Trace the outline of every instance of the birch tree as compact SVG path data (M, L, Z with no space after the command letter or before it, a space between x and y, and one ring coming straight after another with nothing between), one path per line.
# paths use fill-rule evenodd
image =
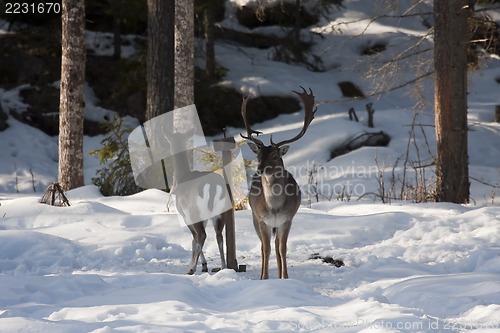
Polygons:
M85 0L62 0L62 48L60 94L59 115L59 181L63 190L69 190L84 185L83 164L83 117L85 104L83 91L85 79Z

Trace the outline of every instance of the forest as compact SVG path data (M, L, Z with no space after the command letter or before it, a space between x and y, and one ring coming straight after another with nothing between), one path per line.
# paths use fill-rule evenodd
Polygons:
M498 246L500 231L500 2L496 0L195 0L64 0L55 2L2 0L0 16L0 295L0 332L197 332L213 330L232 332L500 332L500 254Z
M83 49L71 65L71 75L81 71L77 84L80 92L86 84L94 93L99 107L116 113L118 117L131 116L141 123L175 108L195 104L205 135L219 135L229 127L242 127L242 119L237 111L243 95L242 89L225 83L228 70L216 61L215 41L266 50L270 59L316 72L328 72L329 66L314 48L318 38L331 34L342 34L343 22L329 27L327 31L306 31L333 13L347 9L342 1L319 0L315 1L251 2L203 1L170 3L137 1L87 1L81 3L82 35L79 43ZM382 80L390 81L403 61L418 62L419 73L413 78L385 88L372 87L366 93L350 80L336 82L344 98L354 100L383 94L411 85L421 85L426 75L436 75L435 96L444 96L435 101L437 133L439 143L436 158L438 178L435 201L465 202L469 200L466 158L459 162L455 156L467 156L466 144L453 144L466 139L464 135L453 136L453 128L466 126L466 77L468 69L477 68L481 52L494 55L499 54L498 25L488 13L495 11L496 1L481 1L473 5L463 3L463 17L441 23L443 27L436 32L431 22L442 17L437 11L448 12L451 8L436 6L434 15L425 1L416 1L407 11L400 14L376 13L366 27L388 18L406 20L417 17L430 31L393 59L388 60L379 68L369 70L379 72ZM8 114L17 120L39 129L51 136L56 136L67 121L56 111L65 104L56 82L61 76L61 50L74 50L63 42L73 37L62 34L61 15L64 8L60 3L28 2L22 4L2 3L5 30L16 34L3 34L2 41L5 49L0 70L4 73L1 85L7 89L29 84L20 90L20 96L28 106L25 110L2 111L0 128L6 128ZM280 114L297 112L301 107L297 98L264 92L255 94L250 113L250 123L266 121ZM60 168L59 180L68 189L83 185L83 158L73 159L82 155L83 139L79 141L76 155L70 147L66 152L60 135L60 158L69 157L60 163L74 166ZM93 136L109 132L113 118L108 111L89 117L83 110L77 128L62 131L73 137ZM99 185L104 194L130 194L139 190L129 178L123 190L112 190L114 184L123 180L119 179L100 180ZM332 155L363 145L387 145L391 136L383 133L379 136L368 136L363 143L340 145ZM371 41L360 50L361 57L374 58L386 50L387 42ZM429 63L420 56L433 50L420 48L429 34L434 34L434 71L428 69ZM112 143L97 152L102 161L116 154L122 156ZM75 109L76 105L85 103L81 92L77 101L69 98L66 107ZM70 176L60 170L79 169L76 175ZM450 117L457 109L461 109L459 117ZM389 7L397 8L401 4L387 3ZM78 33L67 26L68 34ZM449 63L461 64L458 70ZM462 87L444 88L461 83ZM441 111L441 104L448 107ZM369 118L374 114L368 109ZM68 7L77 5L69 2Z

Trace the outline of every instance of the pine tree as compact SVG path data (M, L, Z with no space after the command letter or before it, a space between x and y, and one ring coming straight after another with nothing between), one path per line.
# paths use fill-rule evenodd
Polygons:
M103 168L97 170L96 177L92 177L93 184L99 187L101 193L106 196L118 196L130 195L141 191L141 188L137 186L135 182L130 159L129 148L127 142L127 138L131 130L123 126L123 119L117 116L111 121L103 123L107 133L101 142L101 148L91 151L89 155L96 155Z
M194 0L177 0L175 10L175 90L174 101L175 109L194 104Z
M84 96L83 92L85 79L85 0L62 0L62 49L60 95L59 116L59 182L64 191L84 185L83 166L83 130Z
M174 20L174 1L154 0L147 0L148 12L148 35L147 66L147 101L146 120L150 120L159 115L173 110L174 60L173 20Z
M468 36L467 19L470 14L467 0L440 0L434 2L434 18L435 24L434 33L435 99L435 118L437 147L436 170L437 175L436 194L437 201L442 201L458 203L467 203L469 198L468 154L467 143L467 57L466 51L469 40Z

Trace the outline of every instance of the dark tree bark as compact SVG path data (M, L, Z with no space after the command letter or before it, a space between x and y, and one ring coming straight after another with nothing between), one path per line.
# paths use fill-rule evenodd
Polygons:
M121 36L121 24L119 15L115 14L114 13L113 22L113 58L118 59L122 58L121 57L121 45L122 41Z
M205 41L205 46L206 66L206 70L207 74L210 79L215 79L216 67L215 53L214 42L214 8L213 1L208 1L204 9L204 19Z
M436 197L437 201L460 203L467 203L469 199L469 190L467 132L467 63L466 50L468 42L468 36L467 19L470 12L467 6L468 0L440 0L434 2L434 18L435 24L434 33L435 99L435 119L437 146L436 169L437 176Z
M300 46L301 44L301 38L300 36L302 23L301 16L301 0L296 0L295 3L295 20L293 30L293 38L292 36L293 50L294 56L297 61L299 61L303 60L303 54Z
M83 91L85 79L85 0L62 0L62 49L60 95L59 116L59 183L64 191L79 187L84 185L83 166L83 129L84 99Z
M174 70L174 1L156 0L148 0L148 38L147 61L147 101L146 120L149 120L159 115L173 110Z

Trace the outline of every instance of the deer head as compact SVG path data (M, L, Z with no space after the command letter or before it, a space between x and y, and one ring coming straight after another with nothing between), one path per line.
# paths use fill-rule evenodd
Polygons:
M302 130L293 138L275 143L270 135L270 145L266 146L262 141L253 136L254 134L258 136L262 132L254 130L250 127L246 112L246 108L249 97L243 98L241 110L242 117L246 128L247 135L240 134L242 138L252 141L247 143L251 150L257 155L258 163L257 173L268 175L278 172L284 168L282 157L286 154L289 148L289 144L298 140L304 135L313 119L316 111L314 96L312 90L309 88L309 93L302 87L302 93L292 91L297 94L303 103L305 112L304 123Z

